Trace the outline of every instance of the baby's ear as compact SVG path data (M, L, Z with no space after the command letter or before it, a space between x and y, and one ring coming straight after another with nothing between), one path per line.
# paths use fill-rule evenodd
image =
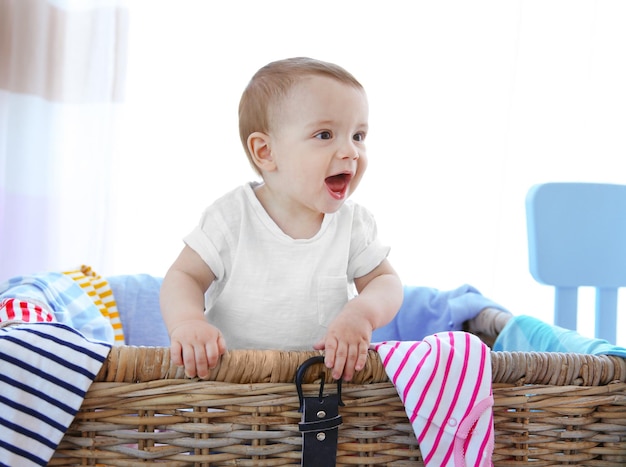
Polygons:
M270 172L275 170L276 166L272 154L270 146L270 138L267 134L260 132L254 132L248 136L247 142L248 150L256 167L262 172Z

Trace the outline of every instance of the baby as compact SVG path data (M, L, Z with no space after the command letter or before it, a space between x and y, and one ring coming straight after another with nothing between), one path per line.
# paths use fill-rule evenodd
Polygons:
M244 349L324 350L325 362L335 379L351 380L355 372L364 368L373 330L386 324L394 317L402 303L403 291L401 281L387 259L389 248L379 242L374 218L366 209L347 199L356 189L367 167L366 140L368 129L368 101L363 87L351 74L337 65L309 58L291 58L270 63L256 72L243 93L239 107L240 136L250 162L262 181L248 183L223 196L206 209L198 225L184 240L185 246L165 276L161 290L161 309L170 337L172 363L183 366L188 377L206 378L227 347Z

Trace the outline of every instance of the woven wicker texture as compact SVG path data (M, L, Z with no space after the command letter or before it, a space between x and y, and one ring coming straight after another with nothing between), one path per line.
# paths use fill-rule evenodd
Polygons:
M293 380L297 367L316 352L234 351L226 353L208 381L186 380L179 369L170 365L168 348L122 346L114 349L87 395L74 423L68 431L50 465L95 465L136 466L150 464L169 466L267 466L300 465L301 435L298 430L298 400ZM555 465L626 466L626 359L569 354L492 352L495 436L496 442L493 459L495 466L551 466ZM423 466L418 445L396 390L387 379L377 354L371 351L367 366L351 384L344 384L342 394L345 405L340 410L344 421L340 429L337 466ZM304 393L315 394L319 391L320 365L308 369ZM325 392L335 391L335 384L326 384Z

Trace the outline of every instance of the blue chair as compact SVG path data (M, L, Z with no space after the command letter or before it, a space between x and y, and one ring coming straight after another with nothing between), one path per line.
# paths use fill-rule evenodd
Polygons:
M626 286L626 186L613 184L557 182L534 185L528 192L526 201L529 259L530 272L537 282L555 287L554 321L556 325L568 329L577 330L578 288L584 286L595 287L595 337L605 339L614 344L616 340L618 287Z

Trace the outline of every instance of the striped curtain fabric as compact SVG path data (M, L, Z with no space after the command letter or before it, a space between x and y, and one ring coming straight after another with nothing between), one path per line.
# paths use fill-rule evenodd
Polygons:
M110 182L114 161L111 156L123 99L126 69L129 14L126 2L119 0L0 0L0 281L16 275L46 270L59 270L89 262L101 265L106 259L102 244L109 227L111 186Z

